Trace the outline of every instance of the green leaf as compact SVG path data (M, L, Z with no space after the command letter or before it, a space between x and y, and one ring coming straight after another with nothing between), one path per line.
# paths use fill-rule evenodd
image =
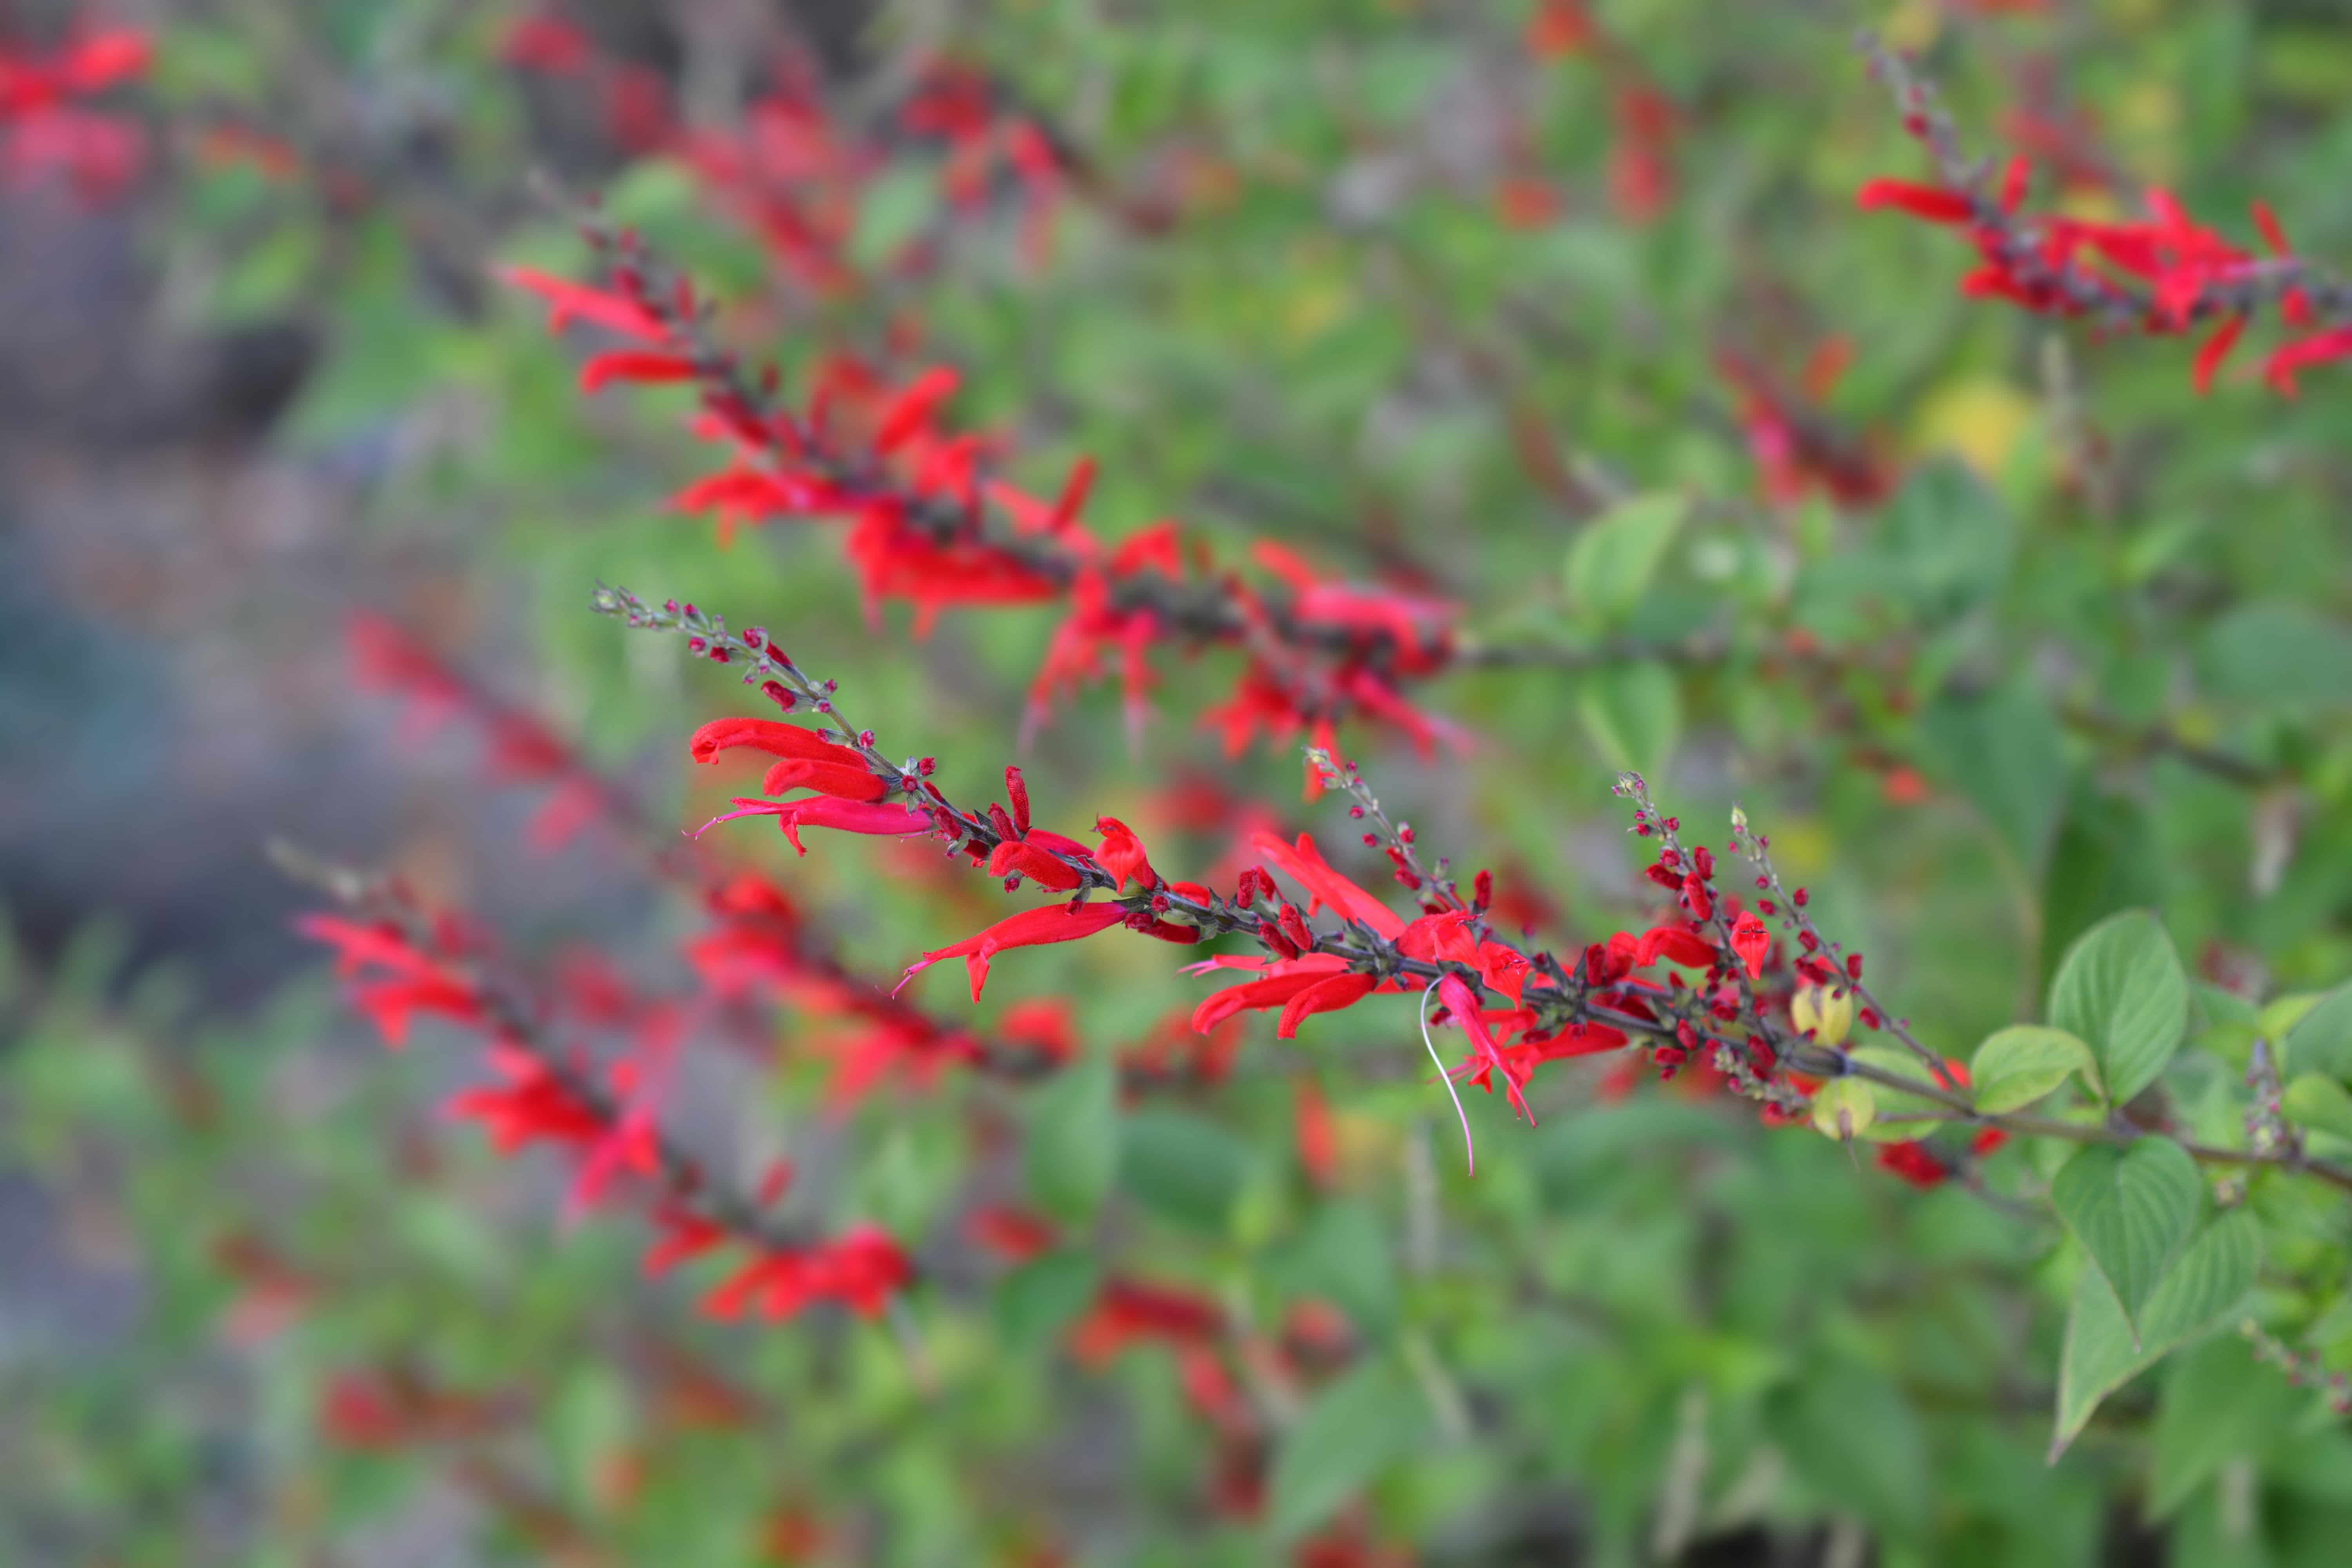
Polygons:
M1182 1111L1155 1107L1126 1119L1121 1131L1120 1184L1147 1206L1171 1221L1213 1235L1224 1233L1243 1184L1249 1159L1248 1148L1224 1127Z
M1289 1255L1290 1283L1302 1293L1323 1297L1344 1311L1368 1340L1383 1339L1395 1326L1398 1305L1397 1279L1391 1242L1377 1215L1368 1206L1351 1201L1324 1204L1307 1226Z
M1682 718L1678 682L1663 663L1647 660L1591 671L1578 684L1578 711L1596 748L1613 771L1638 771L1654 779L1663 774L1679 739Z
M2352 1094L2337 1080L2315 1072L2298 1075L2284 1089L2280 1106L2285 1119L2298 1125L2352 1140Z
M2199 649L2198 665L2207 694L2221 702L2269 709L2314 709L2340 707L2352 700L2352 635L2301 605L2274 602L2244 605L2228 614L2207 632Z
M1812 1122L1823 1135L1840 1141L1866 1134L1877 1113L1874 1087L1859 1078L1844 1077L1831 1080L1814 1094L1811 1103Z
M1377 1478L1382 1470L1419 1448L1427 1432L1426 1408L1422 1394L1404 1372L1386 1357L1361 1366L1322 1391L1282 1436L1269 1477L1269 1527L1276 1539L1287 1542L1315 1529Z
M2123 1148L2096 1143L2081 1148L2058 1173L2050 1188L2053 1207L2109 1284L2128 1320L2134 1321L2195 1225L2205 1188L2191 1159L2177 1142L2160 1136L2146 1136Z
M2084 1040L2092 1048L2112 1103L2126 1103L2157 1079L2179 1045L2187 1025L2189 984L2168 934L2151 911L2131 910L2105 919L2081 938L2067 953L2051 987L2049 1022Z
M1994 830L2019 867L2031 878L2041 867L2066 798L2066 769L2063 734L2048 703L2033 682L2021 679L1977 699L1941 699L1921 717L1921 737L1929 768L1958 789Z
M1023 1350L1035 1349L1055 1335L1083 1311L1095 1296L1099 1281L1099 1267L1091 1256L1073 1249L1045 1253L1024 1262L1006 1275L995 1289L994 1310L1000 1331L1006 1342Z
M936 171L918 163L897 166L880 174L867 185L860 200L856 223L846 248L851 261L864 269L877 267L891 260L921 232L938 208L938 179Z
M2153 1459L2144 1508L2151 1521L2166 1519L2230 1460L2258 1456L2287 1427L2294 1412L2294 1394L2284 1379L2251 1363L2245 1346L2225 1335L2180 1356L2168 1375L2153 1435Z
M2068 947L2096 921L2122 910L2156 904L2165 891L2162 871L2166 863L2148 810L2130 794L2096 792L2084 782L2073 790L2046 858L2042 884L2042 920L2037 971L2044 979L2054 973Z
M1978 1110L1994 1114L2013 1110L2033 1102L2059 1087L2070 1073L2078 1073L2094 1094L2101 1093L2101 1079L2096 1060L2085 1042L2064 1030L2045 1026L2024 1025L2004 1028L1987 1037L1975 1053L1969 1071Z
M1036 1090L1031 1108L1024 1152L1024 1176L1031 1196L1044 1208L1066 1221L1077 1224L1090 1217L1111 1185L1118 1163L1119 1131L1112 1063L1104 1058L1083 1062Z
M1640 600L1665 557L1688 512L1688 499L1677 492L1658 492L1630 498L1587 525L1570 547L1566 562L1565 586L1571 607L1580 615L1610 625L1622 620Z
M2008 575L2015 552L2015 522L2008 509L1961 464L1933 459L1916 468L1885 510L1874 552L1881 560L1876 571L1921 613L1936 620L1955 617L1995 593Z
M2210 1330L2229 1316L2252 1287L2262 1253L2259 1226L2252 1215L2240 1209L2224 1215L2199 1234L2151 1297L2141 1317L2138 1344L2115 1295L2097 1268L2084 1268L2078 1281L2067 1324L2062 1357L2055 1424L2048 1458L2053 1464L2105 1396L2180 1344Z
M2352 985L2343 985L2329 993L2292 1026L2284 1039L2284 1067L2296 1073L2308 1071L2326 1074L2340 1080L2352 1081Z

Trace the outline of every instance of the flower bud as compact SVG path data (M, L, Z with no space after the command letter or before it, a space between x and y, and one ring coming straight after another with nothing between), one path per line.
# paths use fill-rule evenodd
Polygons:
M1854 1017L1854 1003L1851 993L1843 988L1810 985L1800 988L1790 1001L1790 1018L1800 1031L1811 1031L1816 1043L1835 1047L1844 1042Z

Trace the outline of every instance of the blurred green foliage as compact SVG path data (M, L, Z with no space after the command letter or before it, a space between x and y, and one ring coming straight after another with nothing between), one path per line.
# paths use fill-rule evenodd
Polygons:
M2247 382L2190 391L2184 354L2164 341L2096 341L1958 294L1964 247L1917 225L1852 210L1864 177L1917 174L1916 154L1846 43L1853 24L1886 27L1990 150L2037 89L2080 117L2126 202L2146 183L2241 235L2261 195L2309 254L2352 257L2352 34L2322 6L2097 0L2041 14L1908 0L1895 6L1624 0L1593 7L1611 44L1538 61L1518 5L1215 0L1164 8L1034 0L965 16L910 5L871 35L875 59L944 49L1046 112L1115 192L1184 190L1164 233L1074 198L1042 263L1016 213L941 197L938 150L910 142L861 179L845 250L866 284L836 298L798 288L678 163L602 149L568 160L536 94L499 58L510 13L417 3L246 7L166 28L154 83L163 113L270 129L301 161L289 178L222 160L176 172L161 266L206 321L298 315L329 352L280 437L287 451L354 475L354 530L442 566L432 606L527 679L553 722L614 767L654 755L663 817L700 821L723 791L687 779L680 742L694 722L734 710L676 659L580 612L595 582L717 605L845 682L863 721L941 758L942 783L979 795L1012 753L1051 612L955 615L915 642L895 611L869 621L824 524L750 531L715 546L661 499L705 468L678 395L573 389L574 358L491 262L584 271L585 249L522 176L551 162L728 300L722 329L799 379L843 345L882 354L906 324L964 375L958 418L1003 434L1010 473L1040 494L1081 454L1100 464L1088 519L1108 536L1172 515L1233 559L1271 538L1343 572L1402 575L1463 604L1479 643L1654 658L1500 666L1447 679L1433 697L1477 748L1429 760L1363 738L1367 773L1456 864L1544 889L1577 944L1640 918L1635 852L1607 795L1619 768L1696 825L1738 799L1931 1047L1966 1060L1997 1029L2047 1019L2090 1043L2109 1090L2151 1086L2200 1141L2242 1144L2256 1042L2293 1081L2285 1110L2316 1153L2352 1150L2347 992L2300 1025L2256 1008L2352 973L2352 600L2341 430L2352 383L2315 374L2296 402ZM1228 1084L1121 1104L1107 1051L1200 994L1160 952L1105 940L1002 962L980 1017L1044 995L1071 998L1087 1059L1033 1088L898 1085L835 1123L820 1111L825 1053L789 1013L786 1050L738 1110L795 1154L820 1148L832 1218L951 1241L974 1199L1026 1199L1065 1244L985 1277L950 1274L893 1328L826 1319L745 1329L697 1321L690 1289L639 1280L624 1217L559 1227L546 1187L425 1123L469 1052L453 1038L383 1060L322 1045L319 987L236 1021L126 997L104 954L20 975L1 1069L11 1155L107 1239L108 1267L135 1283L137 1330L101 1350L0 1362L0 1542L29 1562L304 1562L421 1530L436 1560L736 1564L802 1550L788 1520L819 1522L809 1561L1261 1563L1337 1520L1434 1563L1668 1557L1747 1529L1837 1542L1860 1531L1883 1564L2077 1564L2162 1539L2170 1562L2334 1565L2352 1535L2352 1436L2231 1332L2237 1319L2328 1369L2352 1367L2352 1231L2343 1194L2287 1172L2206 1171L2153 1253L2069 1207L2068 1145L2017 1139L1980 1165L1988 1198L1958 1184L1917 1193L1812 1133L1650 1083L1607 1100L1593 1071L1551 1069L1538 1126L1482 1100L1474 1181L1401 1007L1355 1011L1276 1043L1261 1025ZM1140 1350L1099 1369L1073 1361L1067 1329L1108 1272L1181 1282L1255 1333L1306 1301L1335 1308L1356 1350L1344 1370L1274 1399L1285 1417L1254 1519L1203 1505L1216 1462L1167 1355ZM1055 716L1025 759L1042 821L1125 817L1157 862L1205 868L1232 847L1170 820L1162 786L1189 773L1339 840L1328 809L1296 806L1297 759L1215 759L1190 721L1232 672L1173 663L1141 749L1123 748L1114 693L1087 692ZM985 884L903 872L864 841L834 840L806 857L740 835L876 973L1001 912ZM1791 383L1824 341L1853 346L1817 416L1903 471L1876 507L1761 500L1737 397L1717 365L1733 350ZM1674 105L1671 199L1630 222L1612 205L1612 88L1637 68ZM453 1392L449 1429L377 1451L340 1379L406 1375ZM1291 1080L1312 1078L1334 1107L1338 1179L1301 1167ZM2098 1076L2041 1064L2045 1114L2100 1114ZM1532 227L1501 216L1506 176L1542 183L1558 210ZM2154 931L2096 975L2077 944ZM960 1013L961 980L931 976L928 1000Z

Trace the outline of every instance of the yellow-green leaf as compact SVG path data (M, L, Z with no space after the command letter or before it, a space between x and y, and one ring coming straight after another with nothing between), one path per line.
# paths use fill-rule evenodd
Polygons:
M2088 1045L2073 1034L2053 1026L2024 1025L2004 1028L1987 1037L1977 1049L1969 1071L1977 1109L1990 1114L2017 1110L2056 1089L2070 1074L2078 1073L2094 1094L2101 1093L2102 1082L2097 1063Z

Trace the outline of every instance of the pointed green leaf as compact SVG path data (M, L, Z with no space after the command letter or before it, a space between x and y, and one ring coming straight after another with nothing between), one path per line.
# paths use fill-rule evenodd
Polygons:
M1119 1132L1113 1069L1107 1058L1076 1065L1034 1093L1024 1147L1024 1173L1031 1195L1044 1209L1074 1224L1089 1218L1112 1184L1118 1162Z
M2341 1081L2352 1081L2352 984L2329 992L2294 1022L2285 1036L2284 1066L2297 1074L2308 1071L2326 1074Z
M1293 1540L1322 1523L1392 1464L1417 1449L1427 1431L1426 1404L1412 1381L1388 1358L1372 1360L1321 1391L1281 1437L1268 1481L1270 1530L1278 1540Z
M1564 580L1570 605L1579 615L1606 623L1619 622L1640 600L1665 557L1688 511L1689 500L1680 493L1660 492L1630 498L1588 525L1569 550Z
M2352 1140L2352 1093L2333 1079L2315 1073L2300 1074L2285 1087L2280 1108L2286 1120L2301 1126Z
M2222 1215L2199 1234L2154 1293L2142 1315L2140 1342L2135 1349L2131 1329L2114 1293L2097 1269L2084 1268L2078 1281L2067 1325L2062 1356L2055 1426L2048 1457L2054 1463L2104 1398L2168 1352L2226 1320L2252 1287L2261 1255L2260 1230L2252 1215L2240 1209Z
M2155 1080L2177 1047L2187 1026L2189 983L2170 941L2153 913L2132 910L2103 921L2075 942L2062 963L2050 993L2049 1021L2089 1045L2113 1103L2126 1102Z
M1120 1186L1161 1216L1208 1234L1224 1234L1249 1165L1250 1149L1225 1127L1188 1112L1154 1106L1125 1119L1120 1130Z
M2063 1029L2029 1025L2006 1027L1987 1037L1978 1049L1970 1066L1970 1079L1978 1110L1994 1114L2013 1110L2033 1102L2059 1087L2070 1073L2079 1073L2094 1094L2100 1092L2101 1079L2096 1060L2084 1041Z
M2221 1336L2182 1354L2169 1370L2153 1436L2153 1457L2145 1505L2147 1517L2158 1522L2172 1513L2231 1459L2255 1457L2289 1429L2295 1402L2294 1389L2273 1370L2251 1364L2246 1347L2232 1336Z
M2129 1321L2137 1321L2141 1308L2194 1227L2204 1189L2192 1160L2179 1144L2164 1137L2146 1136L2121 1149L2108 1144L2088 1144L2074 1154L2054 1177L2050 1193L2053 1207L2108 1283Z
M1638 771L1654 779L1663 774L1679 739L1682 719L1679 687L1672 673L1659 661L1647 660L1591 671L1578 684L1577 710L1595 747L1613 771Z
M1325 1298L1344 1311L1361 1332L1377 1342L1395 1326L1398 1310L1398 1287L1391 1241L1375 1212L1360 1203L1337 1202L1322 1205L1301 1234L1288 1259L1291 1283L1302 1292Z
M2045 697L2033 683L2021 679L1981 697L1942 699L1921 716L1921 734L1931 770L1957 787L1990 825L2027 877L2038 874L2065 802L2066 768L2063 733Z
M994 1310L999 1331L1006 1342L1024 1351L1033 1350L1058 1333L1093 1300L1099 1280L1099 1267L1092 1257L1081 1251L1066 1249L1044 1254L1025 1261L1007 1274L995 1289Z

